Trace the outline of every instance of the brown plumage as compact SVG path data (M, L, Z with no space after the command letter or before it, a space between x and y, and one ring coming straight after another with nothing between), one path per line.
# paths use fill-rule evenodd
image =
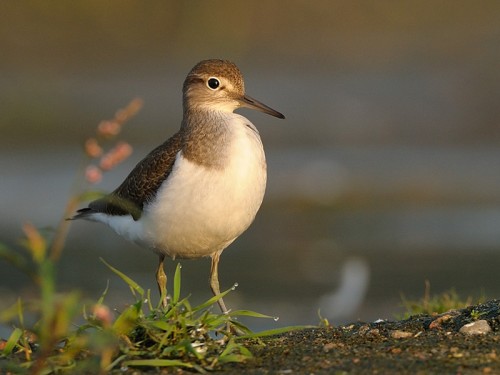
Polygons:
M144 204L153 199L158 189L162 183L169 175L173 167L176 155L181 148L182 134L179 132L149 153L144 159L137 164L120 186L111 193L101 198L90 203L88 207L78 210L73 219L79 219L94 213L100 212L110 215L131 215L136 222L141 216Z

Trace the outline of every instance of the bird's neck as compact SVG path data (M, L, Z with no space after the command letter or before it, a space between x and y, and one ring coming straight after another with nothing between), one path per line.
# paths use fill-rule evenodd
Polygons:
M198 108L196 111L184 111L183 119L181 129L183 135L182 148L183 156L191 161L209 168L221 169L225 164L228 157L228 151L230 140L231 131L229 126L229 120L234 114L227 112L212 110L203 110Z

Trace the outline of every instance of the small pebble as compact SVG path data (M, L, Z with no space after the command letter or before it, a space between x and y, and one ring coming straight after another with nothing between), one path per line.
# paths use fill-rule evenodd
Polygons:
M327 353L335 348L336 348L336 344L331 342L326 344L323 346L323 350L326 354Z
M391 337L397 339L399 339L411 337L413 336L413 333L400 330L396 330L391 332Z
M380 330L378 329L371 329L365 334L368 336L370 336L375 337L380 336Z
M433 321L431 323L429 326L430 329L439 329L441 328L441 324L447 322L454 317L450 314L446 314L440 316Z
M474 335L485 334L492 331L491 327L490 326L486 320L479 320L465 325L460 328L459 332L468 335Z
M358 333L361 335L365 335L370 329L368 325L364 325L359 328Z

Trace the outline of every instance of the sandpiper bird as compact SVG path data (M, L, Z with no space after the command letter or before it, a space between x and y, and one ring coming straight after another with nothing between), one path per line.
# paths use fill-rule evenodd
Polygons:
M219 258L223 250L247 229L254 219L263 199L266 183L266 164L264 151L258 131L248 119L232 112L237 108L244 107L255 109L278 118L285 118L282 114L245 94L244 82L240 71L233 62L213 59L199 62L188 74L183 85L183 118L180 130L169 139L149 153L132 171L119 187L110 194L92 202L85 208L78 210L73 219L83 219L105 223L120 235L140 245L151 249L159 255L159 262L156 277L163 305L166 306L166 277L163 266L165 255L174 258L190 258L211 257L210 285L214 295L220 294L218 275ZM218 302L223 314L228 311L221 297Z

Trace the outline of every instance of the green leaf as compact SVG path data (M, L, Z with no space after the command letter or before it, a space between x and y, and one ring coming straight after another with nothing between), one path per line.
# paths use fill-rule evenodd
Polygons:
M193 368L193 364L183 362L180 360L158 359L147 359L143 360L131 360L123 362L121 366L137 366L158 367L182 367Z
M175 305L179 300L180 296L181 280L181 268L182 268L181 264L177 264L174 276L173 293L172 303Z
M246 316L258 318L275 319L277 318L271 316L252 311L248 310L234 310L236 311L229 312L228 315L232 317L239 316Z
M277 335L289 332L291 331L307 329L312 328L318 328L315 326L287 326L289 327L284 327L275 329L267 330L259 332L247 334L240 336L236 337L236 339L256 338L270 336Z
M141 287L134 281L126 275L109 264L102 258L99 258L107 267L125 281L129 286L133 294L135 295L134 292L135 290L141 297L141 299L144 295L144 289Z
M5 355L9 355L12 351L18 342L22 335L22 330L19 328L15 328L14 330L7 341L4 348L2 352Z
M197 306L192 309L192 313L197 312L206 308L214 304L234 289L231 288L211 298L205 302L200 305Z
M106 371L111 372L112 369L119 364L122 360L126 358L127 356L128 355L124 354L120 356L119 356L112 362L106 367Z
M220 355L217 361L221 363L236 362L242 362L248 359L253 357L252 353L242 344L237 343L233 340L230 340L227 344L225 349Z
M99 299L96 303L96 305L102 305L109 289L109 280L107 280L106 285L106 287L101 295Z
M230 354L228 355L227 355L218 359L218 362L223 363L228 363L232 362L235 363L239 363L243 362L248 359L251 358L241 354Z
M123 312L122 312L113 325L113 330L119 334L123 334L125 335L129 334L132 329L135 328L137 321L139 317L142 304L139 300L138 302L130 306Z
M45 260L47 251L47 241L37 228L35 228L31 223L27 223L23 225L23 230L25 234L26 239L21 242L31 254L33 259L36 263L41 264Z
M154 309L151 302L151 291L149 288L146 293L146 297L149 309L151 312Z
M23 307L22 302L20 296L17 301L17 313L18 317L21 327L24 327L24 320Z
M250 329L240 322L236 320L232 320L229 322L231 322L230 324L235 327L242 332L237 334L240 335L252 334L252 332Z
M173 325L172 324L162 320L152 320L147 322L147 325L151 327L159 329L164 331L168 331L172 329Z
M204 322L204 324L214 329L219 326L224 325L230 320L228 316L223 314L209 314L197 320Z

